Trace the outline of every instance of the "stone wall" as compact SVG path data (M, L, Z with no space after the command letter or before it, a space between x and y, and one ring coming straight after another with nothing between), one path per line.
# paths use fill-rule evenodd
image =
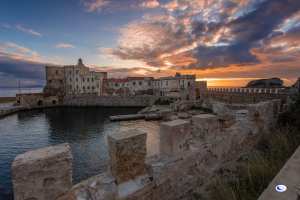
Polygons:
M285 103L289 103L290 99L289 97L297 91L293 89L288 90L286 89L258 89L234 88L236 89L228 88L213 88L215 89L211 89L204 91L206 92L201 93L201 98L203 99L207 98L211 99L215 101L223 102L233 104L231 103L240 104L248 104L262 102L269 100L276 99L282 99Z
M66 97L63 101L61 105L66 106L105 106L118 107L116 106L125 107L143 107L151 105L153 105L155 101L159 98L164 99L168 99L168 97L164 97L164 98L156 96L157 95L141 95L119 96L103 96L99 97L94 95L77 95L75 96L71 97Z
M135 130L128 131L125 135L121 133L111 135L108 139L109 145L111 172L104 173L91 178L72 187L71 192L59 197L59 199L66 199L68 198L92 200L97 199L163 199L176 199L182 197L189 191L197 191L205 194L205 189L210 180L213 176L215 171L234 163L242 156L246 154L264 137L270 134L270 130L276 126L277 121L284 109L282 100L278 99L255 104L243 105L233 105L206 100L202 106L211 108L215 113L212 115L200 115L193 117L191 123L186 121L180 120L161 124L160 141L160 153L144 159L144 152L146 148L145 137L145 133ZM42 196L48 191L38 186L30 185L20 185L28 180L17 178L13 175L14 188L19 185L22 191L27 190L30 194L38 189L40 195ZM21 158L31 157L31 163L39 162L42 169L46 164L38 161L45 158L35 158L30 152ZM18 172L24 170L25 176L29 168L25 165L19 165ZM53 155L53 158L60 162L65 159ZM61 186L61 188L69 188L68 184ZM130 176L124 178L123 174L129 174ZM29 171L34 174L35 168ZM19 162L17 158L14 162ZM116 172L121 169L121 173ZM47 176L52 176L50 172ZM134 154L131 158L130 154ZM126 161L123 166L123 161ZM18 165L14 163L13 166Z
M30 93L26 94L16 94L16 103L21 106L27 106L31 107L36 106L52 106L59 105L60 101L60 99L58 95L48 95L41 93Z

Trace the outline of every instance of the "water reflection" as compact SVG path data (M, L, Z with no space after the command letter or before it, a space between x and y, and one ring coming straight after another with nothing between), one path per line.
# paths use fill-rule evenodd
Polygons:
M108 160L107 135L115 132L137 128L148 133L147 144L148 156L158 152L159 125L160 121L148 121L140 120L117 122L110 122L108 116L112 115L136 113L142 108L46 108L48 109L31 110L25 111L5 117L0 118L0 153L1 157L0 162L0 199L13 199L11 177L11 165L16 155L21 154L34 149L60 144L66 142L70 144L73 156L73 176L75 184L97 174L108 170Z

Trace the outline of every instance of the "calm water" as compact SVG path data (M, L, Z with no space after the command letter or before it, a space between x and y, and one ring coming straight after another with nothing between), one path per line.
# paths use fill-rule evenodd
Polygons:
M140 120L117 122L110 122L107 116L112 115L137 113L142 108L46 108L48 109L30 110L24 111L5 117L0 118L0 199L13 199L13 192L11 176L11 165L15 157L19 154L32 150L67 142L71 146L73 157L73 176L75 184L79 182L102 172L108 170L108 160L107 135L116 132L136 128L148 132L147 144L148 156L158 152L159 130L159 123L162 121L148 121Z

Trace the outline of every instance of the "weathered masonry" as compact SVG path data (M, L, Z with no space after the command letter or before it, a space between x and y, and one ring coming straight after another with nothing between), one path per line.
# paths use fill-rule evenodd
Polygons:
M232 104L232 103L239 104L247 104L256 103L269 100L276 99L282 99L283 101L288 103L290 100L289 96L293 95L298 90L293 88L289 89L283 88L212 88L214 89L208 88L205 92L201 94L202 99L206 99L208 98L213 100Z
M136 129L118 133L114 133L108 136L110 162L110 171L90 178L76 185L72 185L71 166L72 157L69 146L65 144L25 153L16 157L12 166L13 180L15 199L76 199L80 200L117 199L175 199L180 197L190 190L204 192L208 182L216 170L235 162L246 153L265 136L269 134L272 127L276 125L278 119L285 108L281 99L246 105L232 105L218 102L202 103L204 107L211 108L215 114L204 114L192 117L192 122L181 120L176 120L161 124L160 131L160 153L146 158L146 140L147 134Z

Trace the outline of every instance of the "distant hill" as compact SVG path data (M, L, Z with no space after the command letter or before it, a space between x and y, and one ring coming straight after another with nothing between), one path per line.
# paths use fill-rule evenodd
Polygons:
M250 81L245 87L246 88L279 88L286 87L283 84L283 80L282 80L279 78L272 78L270 79L262 79Z

